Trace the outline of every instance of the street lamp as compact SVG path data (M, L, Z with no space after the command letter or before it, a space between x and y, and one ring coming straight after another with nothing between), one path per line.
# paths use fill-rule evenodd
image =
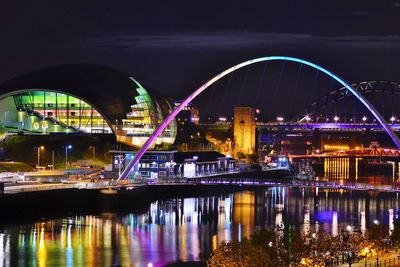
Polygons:
M364 123L367 121L367 117L365 116L364 117L363 115L362 120Z
M71 149L72 149L72 145L67 145L65 148L65 169L69 168L68 167L68 150Z
M390 118L391 123L393 124L396 118L393 116Z
M337 122L340 118L339 117L335 115L334 118L335 123L337 123Z
M42 150L46 147L42 146L38 146L37 149L37 167L41 166L40 165L40 150Z
M308 124L311 119L307 114L305 117L305 119L307 123Z

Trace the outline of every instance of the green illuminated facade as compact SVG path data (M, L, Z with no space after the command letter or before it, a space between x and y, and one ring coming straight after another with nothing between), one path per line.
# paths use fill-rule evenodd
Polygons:
M135 80L131 78L135 83L137 87L136 89L138 94L135 98L136 104L131 105L132 112L127 113L127 118L122 120L122 125L123 135L119 139L134 146L141 147L148 138L162 122L163 122L167 115L171 113L172 109L171 105L166 101L153 99L142 85ZM156 144L159 145L163 143L169 144L173 144L176 136L176 129L177 127L175 119L165 130L161 136L156 140ZM167 112L163 112L163 108L168 110ZM163 103L159 102L163 101Z
M27 132L46 133L72 133L76 132L91 133L113 133L107 122L95 108L83 100L77 97L55 91L31 89L27 89L6 97L0 100L0 112L1 124L9 128Z

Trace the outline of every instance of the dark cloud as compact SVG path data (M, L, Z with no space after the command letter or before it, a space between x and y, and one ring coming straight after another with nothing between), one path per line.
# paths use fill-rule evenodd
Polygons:
M228 32L213 32L209 33L183 34L170 33L172 34L135 35L106 34L100 37L92 37L81 40L81 44L85 44L102 48L113 48L117 47L124 48L131 48L180 49L184 48L189 49L201 49L218 48L223 49L235 47L244 48L263 45L279 45L317 43L323 45L346 44L374 46L398 46L400 43L400 35L370 36L338 36L332 37L316 36L305 34L275 33Z

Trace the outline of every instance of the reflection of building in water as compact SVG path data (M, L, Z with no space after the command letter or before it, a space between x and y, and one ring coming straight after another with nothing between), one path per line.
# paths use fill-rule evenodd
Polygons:
M252 231L254 226L255 208L255 197L254 192L245 191L243 192L239 192L234 195L233 221L235 225L241 225L241 236L249 237L253 232Z
M333 212L332 221L332 236L337 236L339 231L338 230L338 219L337 212L335 211Z
M390 234L394 229L394 211L393 209L389 209L389 228Z
M304 224L303 233L306 234L310 233L311 227L310 212L310 208L308 204L307 203L304 207Z
M361 211L360 214L361 218L360 223L360 229L363 234L366 232L366 216L365 211Z
M348 179L349 177L350 166L349 162L349 158L325 158L324 161L324 176L331 179Z
M285 188L273 187L275 188L259 189L253 192L241 192L229 195L156 201L150 204L147 211L141 214L128 214L124 215L104 214L97 216L78 216L55 220L51 220L31 225L13 226L2 226L0 236L0 266L30 265L35 266L111 266L112 264L124 266L146 266L149 262L156 266L162 266L169 262L207 259L212 249L223 240L238 239L239 228L244 236L249 236L257 227L274 226L281 221L301 231L314 231L318 227L331 230L335 236L349 224L360 230L370 227L375 219L392 229L394 212L400 206L395 193L381 192L330 190L320 189L317 196L315 189L289 187ZM18 259L11 255L20 255Z

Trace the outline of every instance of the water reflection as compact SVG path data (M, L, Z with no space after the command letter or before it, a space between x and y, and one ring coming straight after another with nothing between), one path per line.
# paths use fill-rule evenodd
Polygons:
M379 185L383 184L392 185L400 185L400 162L389 161L371 160L359 158L326 158L319 164L314 164L315 172L316 175L319 179L339 182L341 184L348 182L352 182L365 183Z
M249 236L254 230L267 226L286 226L290 224L305 232L323 227L335 235L348 225L364 231L376 220L393 228L393 220L399 206L398 196L396 193L357 191L329 190L304 188L274 187L272 188L240 192L234 194L208 197L177 199L152 202L145 214L102 214L98 216L77 216L39 222L33 224L2 226L0 236L0 261L3 266L110 266L115 263L124 266L160 266L170 262L200 260L206 259L211 251L223 240L239 239L243 236Z

